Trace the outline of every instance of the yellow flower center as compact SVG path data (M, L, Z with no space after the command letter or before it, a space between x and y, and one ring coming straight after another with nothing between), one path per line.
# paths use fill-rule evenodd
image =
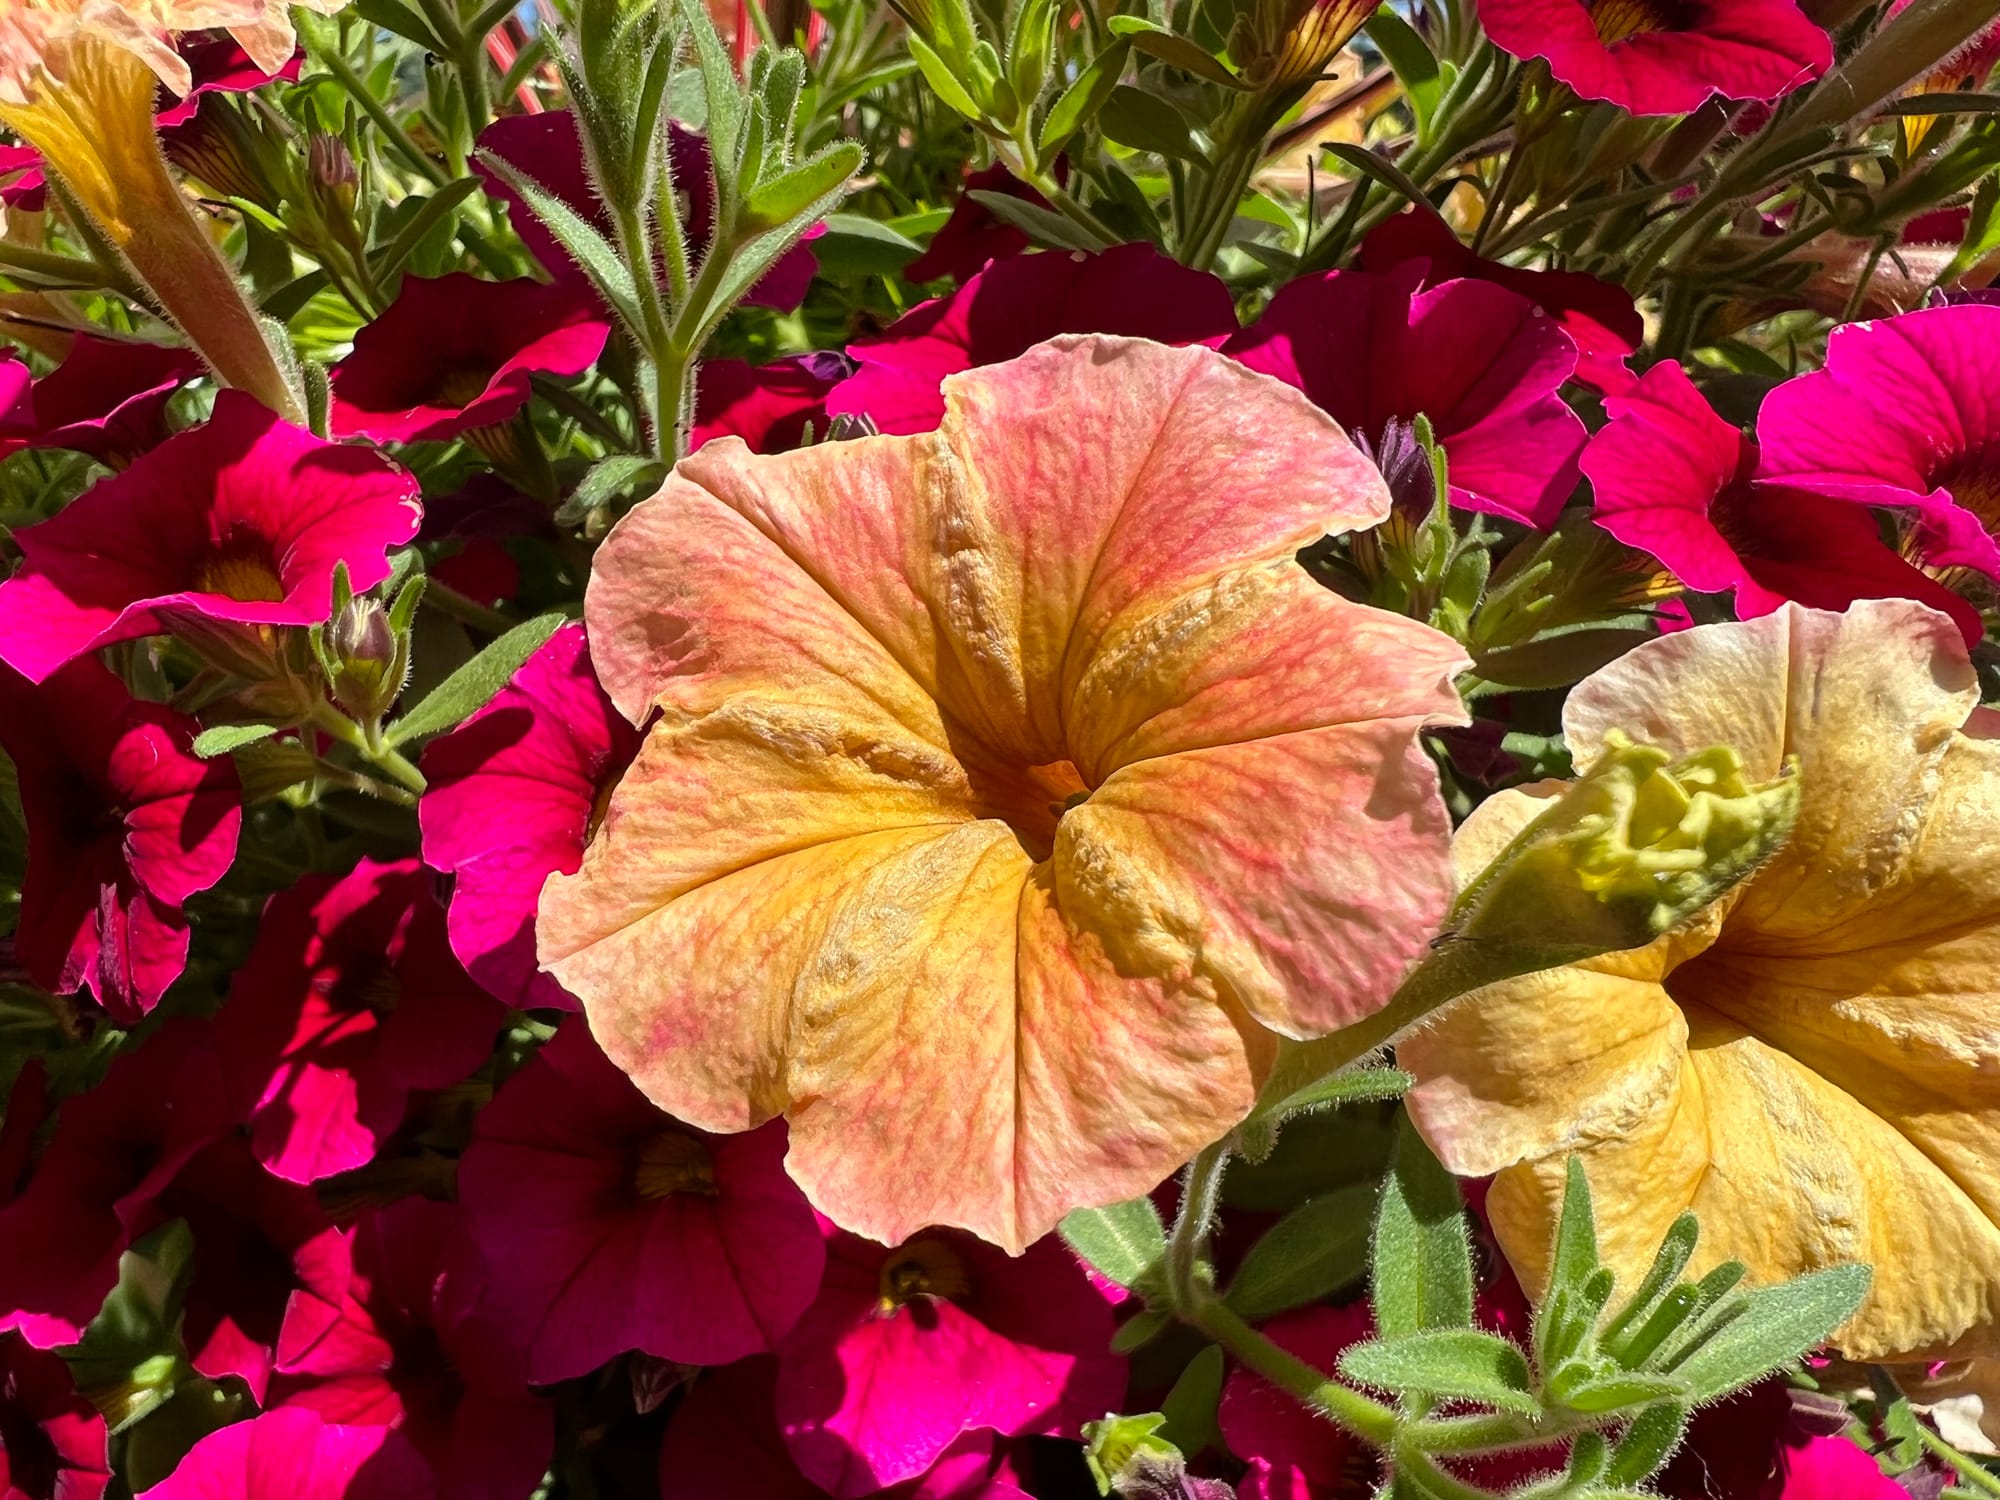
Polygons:
M1642 33L1676 30L1672 18L1656 0L1601 0L1590 9L1590 18L1601 40L1608 46Z
M879 1275L879 1312L886 1317L920 1297L932 1297L957 1302L968 1296L972 1288L969 1269L957 1251L938 1239L920 1236L898 1247L885 1262Z
M2000 454L1982 451L1968 454L1945 467L1933 477L1933 483L1947 491L1956 505L1974 515L1989 534L2000 535Z
M436 392L439 405L462 408L470 405L485 393L495 373L494 366L475 360L467 360L447 368L436 381Z
M712 1155L703 1143L686 1132L670 1129L653 1136L638 1151L632 1173L633 1187L642 1199L655 1202L680 1193L712 1198L717 1195Z
M196 571L195 585L198 591L221 595L240 602L279 602L285 598L285 588L275 569L268 548L258 541L231 541L201 561Z

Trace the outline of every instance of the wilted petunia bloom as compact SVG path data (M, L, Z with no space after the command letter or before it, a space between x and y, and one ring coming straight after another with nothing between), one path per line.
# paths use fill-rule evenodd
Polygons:
M1399 1061L1421 1079L1409 1109L1446 1166L1465 1175L1496 1173L1486 1210L1504 1250L1530 1287L1542 1283L1568 1156L1579 1155L1595 1190L1606 1262L1635 1286L1673 1218L1691 1207L1701 1218L1697 1271L1734 1257L1761 1283L1848 1261L1875 1268L1867 1302L1831 1343L1853 1359L1938 1358L2000 1348L1999 1034L1993 980L2000 955L2000 757L1959 630L1944 616L1910 601L1860 601L1841 615L1789 605L1752 622L1699 627L1645 644L1575 688L1565 710L1565 732L1579 767L1592 765L1613 729L1679 754L1730 744L1753 779L1775 777L1792 755L1801 762L1801 809L1790 842L1724 900L1642 950L1496 984L1461 1003L1399 1049ZM1493 797L1460 830L1456 852L1468 877L1540 809L1555 783Z
M809 426L816 440L826 438L830 420L826 405L829 392L852 372L851 362L833 351L818 351L754 366L741 360L719 359L704 361L700 366L691 446L698 447L721 436L739 436L754 452L775 454L800 445Z
M237 771L227 757L204 761L191 753L196 724L163 705L135 701L113 674L93 659L63 668L37 687L0 666L0 743L14 763L27 827L28 859L14 944L18 958L38 985L56 992L87 990L122 1024L128 1025L152 1009L186 965L190 928L181 908L192 896L217 884L235 859L242 816Z
M1554 77L1585 99L1604 100L1638 115L1676 114L1694 110L1712 96L1735 100L1771 100L1816 79L1833 62L1829 35L1804 15L1795 0L1479 0L1479 20L1497 47L1515 56L1545 58Z
M599 551L586 606L595 664L614 703L635 723L659 713L576 875L551 877L538 921L542 959L583 1002L603 1048L658 1105L705 1130L738 1131L787 1115L792 1175L837 1222L892 1244L931 1224L954 1224L1019 1250L1071 1209L1141 1193L1243 1117L1283 1037L1317 1034L1373 1012L1425 944L1450 896L1444 812L1418 732L1462 713L1451 682L1464 657L1442 633L1336 597L1310 580L1294 553L1324 533L1377 523L1390 505L1380 479L1334 424L1299 395L1209 351L1097 337L1057 339L1015 362L948 380L943 427L919 438L866 438L764 459L725 439L686 459L658 498L631 511Z
M1490 282L1460 279L1422 290L1424 267L1408 264L1383 276L1348 271L1292 281L1280 290L1259 320L1223 346L1224 352L1303 391L1380 460L1393 451L1392 425L1406 429L1418 414L1426 415L1448 459L1453 504L1542 527L1549 525L1575 487L1585 428L1558 392L1576 365L1576 347L1553 320L1529 299Z
M166 408L173 395L203 370L200 359L191 350L78 333L69 354L55 370L37 381L0 415L0 452L23 448L54 448L83 452L115 468L122 468L167 438Z
M830 1235L825 1279L817 1299L779 1349L774 1408L788 1449L801 1472L838 1500L853 1500L922 1474L968 1432L1075 1434L1081 1423L1118 1408L1125 1394L1125 1360L1108 1352L1114 1325L1111 1310L1068 1250L1054 1238L1040 1240L1016 1258L955 1230L927 1230L889 1247L835 1230Z
M1702 592L1734 591L1736 610L1744 619L1769 613L1789 599L1818 608L1842 608L1859 598L1908 597L1953 615L1971 646L1984 634L1979 613L1970 603L1900 557L1885 544L1868 509L1782 484L1755 482L1758 447L1712 409L1678 363L1666 361L1654 366L1623 395L1605 398L1609 422L1592 437L1581 462L1594 490L1596 523L1628 545L1650 552L1689 588Z
M333 568L344 561L356 591L369 588L388 574L387 550L413 538L421 513L414 478L367 449L328 443L283 422L241 392L222 391L210 422L177 435L119 474L103 480L51 519L15 534L25 561L14 577L0 584L0 658L38 682L68 660L114 642L194 627L311 625L325 621L331 608Z
M768 1349L791 1328L818 1288L826 1253L811 1208L783 1171L784 1127L776 1121L748 1134L718 1137L691 1130L658 1111L602 1054L581 1021L570 1021L480 1112L457 1179L467 1226L489 1269L487 1305L525 1356L528 1379L540 1385L585 1374L630 1349L690 1365L721 1364Z
M378 442L444 441L512 418L530 400L534 375L569 377L585 372L603 352L611 325L587 289L572 280L545 284L526 279L496 282L454 272L438 278L406 277L394 304L356 334L352 352L332 369L332 432L339 437L364 436Z
M420 1453L400 1434L380 1425L337 1425L301 1407L283 1407L224 1427L201 1438L179 1463L171 1476L141 1493L145 1500L348 1500L438 1500L439 1485Z
M934 430L946 410L941 381L959 371L1009 360L1056 335L1094 333L1127 335L1168 344L1219 343L1238 329L1232 297L1218 277L1180 265L1146 244L1126 244L1095 254L1053 252L1028 255L990 265L950 295L922 304L880 334L847 348L858 369L827 398L831 414L868 418L879 432L907 434Z
M415 858L386 864L365 858L345 878L311 874L267 903L255 948L232 980L228 1002L218 1018L218 1037L233 1091L249 1116L255 1153L270 1171L293 1182L309 1182L362 1165L402 1122L409 1092L458 1084L487 1057L504 1016L501 1007L466 975L449 950L443 911L431 893L429 875Z
M519 1007L575 1008L575 1002L555 979L537 968L534 929L537 900L549 874L575 872L609 789L629 764L639 744L639 733L615 710L593 672L582 625L561 627L478 714L425 748L422 766L430 785L418 804L425 861L432 867L455 876L447 920L452 950L470 974L498 999Z
M57 1354L36 1349L18 1335L0 1335L0 1500L101 1500L111 1481L106 1420L75 1389L67 1363Z

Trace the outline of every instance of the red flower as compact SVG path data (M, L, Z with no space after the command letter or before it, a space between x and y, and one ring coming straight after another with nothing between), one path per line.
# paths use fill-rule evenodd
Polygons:
M918 283L946 279L962 282L981 271L989 262L1011 258L1027 250L1030 243L1026 233L999 218L991 209L970 195L978 191L1003 193L1045 210L1051 207L1044 195L1015 177L1003 163L996 163L969 174L947 220L935 233L924 253L903 269L907 280Z
M202 96L212 93L249 93L276 81L295 82L300 76L303 54L297 54L275 74L267 73L254 62L233 37L226 35L184 39L177 50L188 63L193 85L179 99L169 99L167 106L155 116L157 127L164 129L183 123L195 114Z
M338 437L364 436L379 442L445 441L471 430L507 421L530 400L533 375L565 377L583 373L601 356L611 325L577 282L486 281L461 272L437 278L406 277L395 303L356 334L353 351L332 369L333 432Z
M113 643L210 621L226 625L312 625L328 618L335 564L345 561L355 590L364 590L388 575L387 549L411 540L421 515L416 480L369 450L327 443L280 420L247 395L224 389L209 422L172 437L119 474L102 481L52 519L16 534L25 561L16 576L0 585L0 658L37 682L74 657Z
M75 1391L67 1364L55 1354L38 1350L17 1336L0 1336L0 1500L101 1500L110 1483L106 1423L91 1404Z
M304 1408L286 1407L224 1427L203 1437L185 1456L170 1477L144 1492L143 1500L365 1500L437 1500L438 1484L420 1454L399 1434L384 1427L331 1425Z
M431 894L430 877L415 858L387 864L365 859L347 877L309 876L268 902L256 946L234 978L217 1032L233 1088L250 1122L255 1153L268 1169L291 1182L309 1182L365 1164L402 1121L409 1092L459 1083L488 1056L504 1013L466 974L449 952L442 909Z
M241 821L238 776L227 757L203 762L190 752L195 725L171 709L133 699L114 675L93 659L62 668L38 687L0 667L0 742L14 762L27 824L28 857L14 950L36 984L56 992L87 990L123 1025L151 1011L185 966L189 934L183 903L220 880L234 860Z
M629 1348L687 1364L720 1364L767 1350L792 1327L818 1290L826 1252L813 1212L784 1172L785 1130L778 1121L741 1135L715 1136L683 1126L653 1106L600 1051L580 1020L570 1022L483 1110L460 1168L459 1191L468 1226L490 1269L488 1304L524 1352L529 1380L541 1384L586 1374Z
M837 352L819 351L754 366L740 360L720 359L705 361L700 367L692 445L698 447L721 436L738 436L758 453L784 452L800 445L809 426L817 440L825 439L830 421L825 402L832 389L852 372L852 365Z
M1496 46L1515 56L1545 58L1554 76L1585 99L1606 100L1637 115L1676 114L1694 110L1711 97L1770 101L1818 77L1833 61L1829 36L1804 16L1794 0L1479 0L1479 19Z
M21 448L56 448L86 453L113 467L122 468L166 439L166 408L173 395L203 371L200 359L190 350L79 333L63 363L9 403L0 419L0 452Z

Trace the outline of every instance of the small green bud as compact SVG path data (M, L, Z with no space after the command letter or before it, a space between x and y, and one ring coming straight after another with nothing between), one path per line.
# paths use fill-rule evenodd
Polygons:
M326 631L326 644L334 666L332 685L337 701L364 721L378 720L401 692L408 666L407 634L396 629L385 606L366 596L351 599L334 617Z

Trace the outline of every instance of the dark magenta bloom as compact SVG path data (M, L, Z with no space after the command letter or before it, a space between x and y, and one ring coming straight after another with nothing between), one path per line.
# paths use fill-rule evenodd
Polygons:
M1771 100L1819 77L1832 63L1832 47L1826 32L1805 17L1794 0L1479 0L1479 20L1496 46L1515 56L1545 58L1553 75L1585 99L1605 100L1637 115L1680 114L1697 108L1713 95L1734 100Z
M1051 206L1042 194L1013 175L1002 162L968 173L961 193L944 224L935 232L924 253L902 270L908 280L919 283L947 279L962 282L981 271L988 263L1022 254L1031 245L1026 233L998 217L990 208L970 195L977 191L1003 193L1045 210Z
M94 659L63 667L38 686L0 667L0 743L14 762L28 833L28 860L14 945L18 959L38 985L59 993L86 991L127 1026L152 1009L185 967L190 931L182 906L221 880L235 858L242 816L237 772L228 757L204 761L192 754L195 723L162 705L134 700L115 676Z
M40 151L35 147L16 144L0 146L0 203L7 208L26 213L41 213L46 208L46 176Z
M210 422L175 435L122 472L98 483L53 518L15 534L24 562L14 577L0 585L0 658L37 682L76 657L118 641L205 625L311 625L325 621L330 611L334 567L344 561L356 592L371 587L389 573L388 550L414 537L421 512L415 478L368 449L325 442L287 424L242 392L223 390Z
M0 1500L101 1500L110 1484L107 1425L94 1407L75 1390L67 1364L57 1355L37 1349L17 1335L0 1335Z
M283 1407L216 1430L199 1440L167 1479L143 1492L143 1500L387 1500L437 1500L440 1488L420 1453L398 1433L386 1427L332 1424L303 1407Z
M948 296L920 305L876 337L848 346L858 370L835 388L826 402L829 413L870 418L880 432L906 434L934 429L944 412L939 386L946 376L972 367L1006 361L1060 332L1126 334L1170 344L1218 343L1238 329L1232 297L1219 278L1178 265L1148 245L1128 243L1096 254L1046 252L995 262Z
M780 1121L740 1135L715 1136L686 1127L651 1104L600 1051L581 1020L573 1020L482 1109L459 1172L459 1194L469 1231L488 1265L487 1304L524 1352L528 1378L539 1385L586 1374L629 1349L688 1364L721 1364L769 1349L790 1330L818 1290L826 1252L812 1209L784 1171L785 1129Z
M818 351L754 366L741 360L713 359L700 365L692 443L695 448L722 436L738 436L756 453L776 453L800 446L809 427L816 441L825 439L830 421L826 403L830 391L853 371L850 361L833 351Z
M1668 1500L1709 1500L1716 1495L1735 1500L1909 1500L1913 1494L1935 1492L1906 1488L1889 1478L1869 1454L1840 1433L1850 1414L1831 1400L1792 1390L1781 1377L1763 1381L1695 1413L1683 1446L1651 1484Z
M1678 364L1658 363L1624 395L1605 399L1609 422L1592 438L1581 463L1595 491L1596 523L1625 543L1650 553L1688 587L1701 593L1733 592L1738 616L1746 619L1770 613L1789 600L1822 609L1841 609L1861 598L1908 597L1952 614L1972 645L1984 634L1979 614L1968 602L1905 560L1884 543L1868 509L1778 482L1757 482L1758 447L1712 409Z
M491 994L514 1006L575 1009L575 1002L552 976L541 972L536 960L535 918L540 892L550 873L575 873L604 795L636 754L640 735L613 707L592 672L582 624L564 625L477 715L427 746L422 765L430 784L419 805L425 861L456 878L449 908L449 941L460 962Z
M297 54L276 73L271 75L258 66L232 36L211 34L187 37L177 49L189 65L193 86L179 99L168 99L167 106L154 117L162 130L183 123L194 115L203 96L213 93L248 93L274 82L295 82L300 75L304 54Z
M411 1090L441 1088L460 1082L488 1056L505 1012L463 970L448 949L443 911L432 894L430 874L414 858L387 864L364 858L346 877L309 875L268 902L255 948L232 981L228 1002L218 1018L219 1045L258 1159L273 1173L292 1182L309 1182L364 1165L402 1121Z
M396 302L355 336L353 351L332 369L332 431L339 437L364 436L378 442L446 441L468 431L507 421L530 400L533 376L570 377L586 371L602 354L611 326L590 294L577 282L487 281L461 272L433 279L406 276Z
M1278 292L1258 322L1224 345L1224 352L1303 391L1383 463L1391 456L1396 434L1420 414L1427 416L1448 458L1452 503L1540 527L1549 526L1575 487L1585 428L1558 393L1576 365L1576 348L1553 319L1531 300L1490 282L1460 279L1423 289L1424 267L1409 264L1392 273L1336 272L1291 282Z
M78 333L67 357L56 369L8 402L0 419L0 452L21 448L54 448L83 452L115 468L123 468L165 440L167 405L175 393L204 370L200 360L191 350Z

